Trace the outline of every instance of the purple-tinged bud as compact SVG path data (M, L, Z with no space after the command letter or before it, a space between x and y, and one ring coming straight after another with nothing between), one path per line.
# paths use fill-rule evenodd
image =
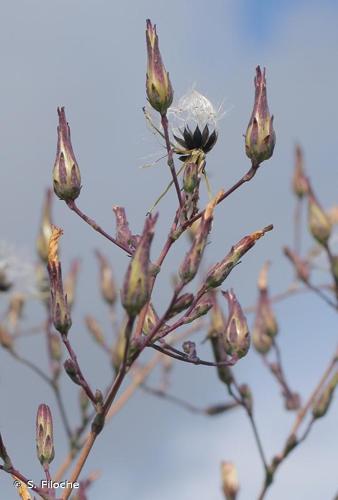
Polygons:
M73 201L79 196L81 188L81 174L72 148L69 124L67 122L64 107L62 107L57 109L59 120L59 124L57 129L58 135L56 158L53 170L53 184L55 194L61 199L67 202L69 201Z
M220 286L234 268L239 262L242 256L254 246L257 240L261 238L267 232L273 229L272 224L263 229L255 232L243 238L236 244L232 247L230 251L222 261L216 264L208 271L205 283L206 288L215 288Z
M273 128L273 116L270 116L267 99L265 69L261 72L260 66L257 66L256 71L256 76L254 80L255 88L255 94L254 107L247 129L245 139L245 147L247 156L250 158L254 167L258 167L263 161L268 159L272 156L276 140L275 132Z
M96 249L96 255L98 259L100 267L100 285L101 293L103 298L108 304L112 306L116 302L117 296L117 292L113 277L112 269L106 257L100 252Z
M86 316L85 317L85 322L88 329L93 338L99 345L104 346L105 344L105 340L103 332L101 327L95 318L89 315L88 315Z
M213 218L213 211L224 191L220 191L208 204L203 215L192 245L180 267L179 273L181 280L184 285L190 282L196 275L200 265L207 242L210 230L211 230Z
M273 340L270 336L265 333L264 325L260 321L261 318L257 315L253 329L252 337L252 341L253 345L257 352L261 354L267 354L270 350L272 346Z
M178 297L168 313L166 317L166 319L170 319L171 318L190 307L194 299L194 295L190 293L185 293Z
M183 179L183 188L186 193L193 193L198 186L199 184L199 179L198 168L197 164L190 161L187 161L184 168Z
M221 464L221 471L222 487L224 495L226 500L236 500L239 489L239 483L237 471L236 466L232 463L223 461Z
M247 322L240 305L232 289L226 292L222 292L223 296L227 299L229 311L228 318L224 334L225 349L228 355L235 357L240 358L246 355L250 346L250 336Z
M78 369L75 362L70 358L67 358L64 363L63 365L65 370L67 374L73 382L77 385L82 385L82 382L78 372Z
M216 292L213 291L208 293L213 305L210 316L210 326L208 332L208 338L210 339L214 356L216 363L223 363L229 360L229 358L226 352L223 339L226 323L224 316L216 297ZM218 378L227 385L230 385L233 379L230 368L224 364L219 364L217 367Z
M156 31L156 25L153 26L149 18L146 22L146 37L148 60L147 66L146 85L147 97L152 107L162 115L165 115L173 100L173 91L169 77L169 75L164 66L159 48L159 43Z
M267 272L269 263L266 263L261 270L258 281L259 296L252 338L254 346L259 353L266 354L272 346L273 338L278 333L278 326L276 318L272 308L270 299L268 294L267 279Z
M212 347L214 356L216 363L223 363L230 360L225 350L223 338L221 335L211 335L209 336L211 343ZM220 364L221 365L217 365L217 373L220 380L222 382L228 386L232 383L233 379L232 375L231 370L228 366Z
M36 420L36 441L37 455L40 462L43 467L51 463L54 457L53 429L53 425L52 416L49 406L45 404L40 404L38 408Z
M120 367L123 360L125 350L126 342L126 337L125 333L127 321L127 319L125 319L122 323L118 333L117 340L116 340L112 350L112 364L116 374L118 372Z
M49 242L52 232L51 206L52 204L52 192L49 188L46 193L45 199L42 211L42 216L38 235L36 243L37 251L40 258L43 263L47 263L48 259Z
M302 260L297 254L287 247L284 247L284 253L286 257L290 260L294 267L298 278L305 283L309 282L310 274L310 268L309 264L306 260Z
M77 280L78 275L80 267L80 263L79 259L74 259L71 263L70 269L65 279L64 286L65 295L67 296L67 301L69 309L71 310L75 300L75 296Z
M135 248L136 248L139 241L140 237L139 235L133 235L131 232L124 208L120 206L113 206L113 211L115 215L116 221L116 240L120 243L129 247L132 253Z
M150 284L150 275L149 271L150 261L150 248L154 233L154 227L158 216L153 216L149 215L146 219L142 235L135 251L131 258L126 275L123 288L121 293L122 304L123 306L131 317L135 317L147 302L149 298Z
M330 220L328 216L325 212L320 205L313 192L309 184L308 203L308 223L309 229L312 235L317 242L321 245L325 246L327 243L332 231L332 226Z
M301 399L299 394L295 392L292 393L287 395L287 394L284 395L285 399L285 406L286 410L291 411L298 411L301 405Z
M48 264L47 268L48 270L50 280L51 300L51 315L54 326L62 335L67 335L72 323L66 295L64 293L63 288L61 264L58 258L58 241L63 233L61 229L53 226L49 245Z
M296 196L301 199L308 193L308 182L304 172L304 168L303 164L304 164L303 154L302 150L298 144L295 149L295 163L293 179L292 184L293 191Z
M209 310L213 307L213 302L211 298L210 298L208 294L205 294L204 296L193 309L188 316L184 318L184 324L190 323L202 316L207 314Z
M338 384L338 372L336 372L331 379L323 391L319 398L315 400L312 410L313 419L317 419L323 417L327 412L331 403L333 396L333 394Z

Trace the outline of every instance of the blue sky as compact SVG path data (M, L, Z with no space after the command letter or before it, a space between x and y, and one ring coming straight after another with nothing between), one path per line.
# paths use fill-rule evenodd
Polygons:
M201 0L162 2L151 0L125 4L99 0L60 0L56 3L38 0L9 2L4 8L0 29L3 74L0 83L1 107L0 134L1 239L12 242L32 261L44 189L50 184L56 145L56 106L65 105L83 183L79 206L113 232L112 204L126 205L132 228L139 232L148 207L168 181L168 172L164 162L150 169L139 169L148 159L162 156L163 148L146 129L141 109L145 101L145 20L148 16L157 23L162 52L174 87L176 99L194 86L227 112L219 124L219 140L207 163L213 190L231 185L249 168L242 141L253 105L253 78L257 63L267 67L269 107L275 118L277 141L274 157L263 166L254 181L230 198L218 211L206 257L208 265L220 259L239 237L273 222L276 229L260 241L231 276L226 286L234 287L243 305L252 304L256 297L256 277L264 260L271 259L271 292L282 291L293 278L280 248L292 241L293 200L290 193L294 143L299 140L303 144L308 171L325 208L337 203L337 43L337 2L214 1L210 6ZM104 438L99 440L84 472L99 469L103 475L90 491L93 499L133 500L137 490L138 500L220 500L219 461L232 460L237 464L242 485L239 500L255 499L263 476L249 426L241 412L212 419L192 415L140 392L106 429ZM109 333L109 319L96 290L97 270L93 252L97 246L111 259L117 281L121 284L127 264L125 256L93 233L56 199L54 203L55 222L64 228L62 256L66 269L72 256L83 257L79 292L71 336L93 385L104 387L111 374L109 363L89 338L82 323L85 311L99 316ZM280 340L288 376L306 398L319 377L335 344L338 319L315 298L305 295L277 306L280 328ZM0 418L0 427L19 468L36 479L41 472L35 456L34 431L35 410L41 401L54 408L57 444L55 470L67 450L53 395L23 367L16 366L1 350L0 392L3 403ZM337 402L326 419L319 423L306 443L280 470L268 500L333 498L336 492L337 434ZM236 368L240 380L251 384L255 397L255 409L268 456L280 449L294 417L283 412L278 390L253 351ZM171 391L200 406L222 401L226 397L213 369L175 365ZM159 310L166 305L171 272L188 246L182 239L164 267L155 300ZM166 235L175 199L171 192L160 205L159 233L154 243L154 256ZM44 344L38 339L22 343L22 352L47 367ZM77 423L77 392L66 379L63 384L73 425ZM0 474L0 490L7 500L16 498L10 479ZM40 322L44 310L33 301L26 318L30 325ZM201 352L208 358L211 353L205 345ZM303 246L311 244L307 235Z

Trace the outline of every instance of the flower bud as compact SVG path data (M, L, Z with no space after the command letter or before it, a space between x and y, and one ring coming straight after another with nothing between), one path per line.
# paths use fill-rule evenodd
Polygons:
M150 214L146 219L142 235L128 267L121 295L122 304L130 316L136 316L147 302L149 298L150 275L149 271L150 259L150 248L154 233L154 227L157 219L157 215L153 217Z
M48 188L46 195L44 203L42 213L42 217L39 232L36 243L37 251L40 258L43 263L47 263L48 259L48 254L49 242L52 232L51 208L52 200L52 191Z
M46 465L51 463L54 457L53 429L52 415L49 406L45 404L40 404L38 408L36 420L36 439L37 455L40 462L42 466L46 466Z
M165 319L169 319L173 317L188 308L192 303L194 299L194 295L190 293L185 293L178 297L168 313Z
M262 161L269 159L272 156L275 145L276 139L275 133L273 127L273 116L270 116L267 99L265 69L261 72L260 66L257 66L256 71L256 76L254 80L255 88L255 98L253 111L246 131L245 142L246 154L251 159L253 167L258 167Z
M51 294L51 315L54 326L62 335L67 335L72 323L69 310L66 296L63 291L63 287L61 265L58 258L58 241L62 234L63 233L61 229L54 226L52 228L52 234L49 245L48 264L47 268L49 273Z
M98 259L100 267L100 283L101 293L103 298L108 304L112 306L115 302L117 298L117 293L115 284L113 279L113 275L111 267L108 261L104 255L96 249L96 255Z
M162 115L165 115L173 100L173 92L170 80L169 75L164 66L159 48L159 43L156 31L156 25L153 26L149 18L146 23L146 38L148 59L146 81L146 89L148 99L152 107Z
M331 403L333 396L334 391L338 383L338 371L333 376L330 381L325 388L319 398L315 400L312 410L312 414L314 419L322 418L327 412Z
M71 358L67 358L64 363L64 368L67 374L73 382L77 385L82 385L82 382L78 372L78 369L75 363Z
M211 343L212 347L214 356L216 363L223 363L229 360L229 358L225 350L224 343L222 336L218 335L211 335L209 336ZM217 369L217 373L220 380L222 382L228 386L232 383L233 379L232 373L230 368L224 364L220 364L216 367Z
M306 177L304 173L303 160L303 154L302 150L298 144L295 149L295 165L292 186L294 194L299 198L303 198L307 194L308 190L308 182Z
M331 234L332 226L329 217L321 207L312 190L309 185L308 204L308 221L309 229L312 235L317 241L320 244L324 246L326 245Z
M93 338L99 345L104 346L105 344L105 340L103 332L101 327L94 317L87 315L85 318L85 322L87 327Z
M112 350L112 364L116 374L119 371L124 355L126 343L126 337L125 333L127 321L127 319L125 319L122 323L118 333L117 340L116 340Z
M239 490L239 484L237 470L234 464L229 462L222 462L221 467L222 487L226 500L236 500L237 495Z
M188 316L184 318L184 324L190 323L197 319L198 318L208 313L209 310L213 307L213 303L211 298L206 293L205 295L198 303L193 309Z
M284 253L286 256L292 263L295 269L298 278L305 283L309 282L310 274L310 267L308 262L304 260L301 259L297 254L287 247L284 247Z
M194 240L190 249L180 267L179 274L183 284L189 283L195 276L199 268L206 244L207 244L208 236L211 229L213 217L213 211L223 193L221 190L208 204L204 212Z
M75 295L77 279L80 267L80 263L78 259L74 259L71 263L71 266L69 271L67 275L66 276L64 286L65 293L67 297L67 301L69 309L71 310L75 300Z
M56 158L53 170L53 184L55 194L61 199L67 202L69 201L73 201L79 196L81 188L81 175L73 150L71 142L70 129L66 119L64 107L62 107L57 109L59 120L59 125L57 129L58 135Z
M267 232L273 229L272 224L259 231L257 231L243 238L236 244L232 247L230 251L222 261L216 264L208 271L205 283L206 288L215 288L221 285L233 269L239 262L242 256L255 245L256 241L262 237Z
M263 354L267 353L272 344L272 342L268 340L274 338L278 331L278 326L276 318L272 308L268 292L267 281L267 271L269 263L266 263L261 270L258 281L259 296L255 321L253 335L253 341L254 345L258 351Z
M250 337L247 322L240 305L232 289L226 292L222 292L223 296L227 299L229 310L228 318L224 334L225 348L228 355L235 357L240 358L246 355L250 346Z

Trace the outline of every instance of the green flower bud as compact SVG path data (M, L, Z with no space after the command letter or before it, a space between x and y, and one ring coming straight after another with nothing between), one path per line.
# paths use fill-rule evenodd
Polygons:
M164 66L159 48L159 43L156 31L156 25L153 26L149 18L146 23L146 37L148 60L146 80L146 89L148 99L152 107L162 115L165 115L173 100L173 92L170 80L169 75Z
M166 319L169 319L183 311L189 307L192 303L194 299L194 295L190 293L185 293L178 297L168 313Z
M250 346L250 337L247 322L240 305L232 289L226 292L222 292L223 296L227 299L229 310L228 318L224 334L225 350L228 355L240 358L246 355Z
M107 259L102 253L97 250L96 255L98 259L100 267L100 283L101 293L103 298L109 305L113 305L116 301L117 295L116 287L114 282L112 270L110 265Z
M313 192L309 186L308 205L308 221L309 229L312 235L318 243L324 246L326 245L331 234L332 226L329 218L325 212L321 207Z
M237 471L236 466L232 463L223 461L221 464L221 469L222 487L224 495L226 500L236 500L239 489L239 483Z
M242 256L255 245L256 241L262 237L267 232L273 229L272 224L259 231L257 231L241 239L237 244L232 247L230 251L222 261L216 264L208 271L205 283L206 288L215 288L220 286L234 268L239 262Z
M75 363L71 358L67 358L64 363L64 368L67 374L73 382L77 385L82 385L82 382L79 375L77 367Z
M289 260L290 260L294 267L298 278L305 283L309 282L310 274L310 267L308 262L304 260L301 259L297 254L287 247L284 247L284 253Z
M55 194L61 199L67 202L69 201L73 201L79 196L81 188L81 175L73 150L71 142L70 129L66 119L64 107L57 109L59 120L59 125L57 129L58 134L58 138L56 158L53 170L53 184Z
M62 234L62 230L54 226L52 228L52 234L49 245L48 264L47 268L48 270L50 280L51 300L51 314L54 326L62 335L67 335L72 323L66 295L63 293L63 288L61 264L58 258L58 241Z
M303 198L308 192L308 182L304 172L303 161L303 155L302 150L298 144L295 149L295 165L292 186L294 194L299 198Z
M149 271L150 259L150 248L154 233L154 227L158 216L154 216L149 215L146 220L143 232L136 249L131 259L126 275L121 295L122 295L122 304L130 316L136 316L147 302L149 298L150 275Z
M332 377L330 381L324 389L320 397L315 400L312 410L312 414L314 419L322 418L327 412L331 403L333 396L334 391L338 383L338 371Z
M87 327L93 338L98 344L102 346L105 344L105 340L103 332L101 327L95 318L89 315L88 315L86 316L85 317L85 322Z
M185 319L184 317L184 324L190 323L197 319L198 318L208 313L209 310L213 307L213 303L209 296L206 294L198 303L191 312Z
M40 462L42 466L46 466L46 465L51 463L54 457L53 429L52 415L49 406L45 404L40 404L38 408L36 420L36 441L37 455Z
M196 275L200 265L207 242L209 233L211 229L213 218L213 212L216 205L223 192L221 191L210 201L205 210L193 241L192 245L179 269L179 274L183 284L189 283Z
M48 188L46 195L43 207L41 220L39 232L36 243L37 251L40 258L43 263L47 263L48 259L49 242L52 232L51 210L52 198L52 191Z
M261 72L260 66L257 66L256 71L256 76L254 80L255 88L255 97L253 110L247 129L245 139L245 147L247 156L251 159L253 166L258 167L263 161L268 159L272 156L276 140L275 132L273 128L273 116L270 116L267 99L265 69Z

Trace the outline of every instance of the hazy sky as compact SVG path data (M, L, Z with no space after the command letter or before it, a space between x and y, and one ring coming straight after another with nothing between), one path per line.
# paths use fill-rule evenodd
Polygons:
M263 165L256 178L217 210L213 236L205 259L210 264L223 257L235 240L272 222L276 229L261 240L227 281L244 305L252 304L256 296L256 276L265 259L271 259L271 291L281 291L292 281L292 273L281 252L281 246L292 241L292 217L294 206L290 190L294 143L299 140L304 148L307 167L323 206L329 207L337 202L337 169L338 7L335 1L214 0L208 4L201 0L122 2L78 0L13 0L3 5L0 26L1 59L0 184L1 239L15 245L22 257L35 261L34 248L44 190L50 184L56 146L57 106L65 105L83 183L79 206L111 232L115 229L111 206L117 203L126 206L133 231L140 232L146 212L168 181L168 170L163 161L148 169L138 168L163 154L163 146L147 129L141 109L145 104L145 18L157 23L161 48L177 99L194 85L218 106L222 103L226 112L219 124L219 140L206 165L214 191L231 185L249 168L242 137L249 119L253 102L253 80L256 64L266 65L270 110L275 116L277 142L274 157ZM241 484L240 500L255 499L262 480L262 469L247 420L241 411L212 419L194 415L140 392L104 431L104 437L98 440L84 471L101 470L101 479L89 490L92 499L137 500L221 500L219 462L232 459L238 467ZM97 291L97 265L92 251L98 247L110 258L120 284L129 260L117 248L113 248L55 199L54 221L63 228L62 255L65 269L73 256L82 256L82 271L71 336L83 366L94 387L105 387L112 375L109 362L89 338L83 323L84 311L95 315L108 328L108 316ZM24 367L18 366L1 350L0 387L1 401L0 428L15 465L28 476L38 480L41 471L35 453L35 411L41 401L51 405L55 418L56 454L51 471L55 471L67 450L55 400L47 387ZM311 391L335 347L338 320L317 298L306 295L279 305L280 339L288 377L305 398ZM337 490L338 441L336 427L338 403L334 404L328 416L316 425L306 443L292 455L278 473L268 500L332 500ZM253 350L235 369L241 382L249 383L255 395L255 410L268 457L280 450L295 416L284 413L278 390ZM175 365L170 391L201 407L225 400L225 393L212 368ZM160 310L169 296L170 275L188 244L182 240L164 267L155 299ZM153 249L155 257L167 233L175 199L172 191L160 205L159 233ZM44 339L22 341L21 352L47 368ZM76 389L67 379L63 382L67 405L74 426L78 422ZM0 499L17 499L10 477L0 474ZM34 301L26 313L29 326L41 322L44 310ZM207 346L200 348L205 358L211 356Z

